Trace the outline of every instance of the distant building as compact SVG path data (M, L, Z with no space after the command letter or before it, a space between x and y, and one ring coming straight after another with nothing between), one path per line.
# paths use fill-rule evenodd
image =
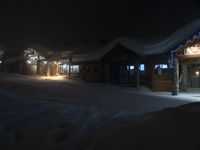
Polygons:
M31 46L31 48L28 48L23 51L20 56L12 58L6 59L4 63L5 69L4 71L6 72L13 73L20 73L26 75L57 75L67 73L64 71L68 68L66 67L65 66L69 64L69 60L71 60L72 54L72 52L70 51L55 51L39 46Z

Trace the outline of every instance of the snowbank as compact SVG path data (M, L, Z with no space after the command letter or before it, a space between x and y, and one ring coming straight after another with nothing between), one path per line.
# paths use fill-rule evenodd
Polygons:
M165 109L161 111L141 116L138 118L146 118L146 120L142 119L144 121L134 121L135 116L130 116L130 120L120 125L114 126L116 127L110 126L102 129L101 132L92 139L86 147L85 149L90 150L124 150L124 149L129 150L137 149L138 150L155 149L170 150L168 149L175 150L180 149L195 150L200 148L199 142L200 132L199 125L200 127L200 103L192 103L192 104L181 106L181 107Z

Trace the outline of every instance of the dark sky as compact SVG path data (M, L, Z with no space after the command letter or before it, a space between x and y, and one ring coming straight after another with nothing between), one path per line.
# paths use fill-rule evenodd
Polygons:
M64 2L54 1L56 2L39 2L35 1L31 2L13 2L7 0L1 1L0 8L0 43L10 49L18 49L29 44L37 43L53 47L66 45L72 43L78 43L87 40L97 40L103 38L111 38L119 36L128 36L147 39L157 39L162 38L172 33L182 26L195 19L200 18L200 4L198 0L176 1L171 2L169 1L141 0L137 2L136 1L118 0L97 1L93 0L88 1L86 0L67 0Z

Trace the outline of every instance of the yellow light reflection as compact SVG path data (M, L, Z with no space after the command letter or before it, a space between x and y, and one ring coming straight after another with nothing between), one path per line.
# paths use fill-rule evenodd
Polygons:
M52 80L57 81L66 80L66 76L44 76L40 77L40 79L45 80Z

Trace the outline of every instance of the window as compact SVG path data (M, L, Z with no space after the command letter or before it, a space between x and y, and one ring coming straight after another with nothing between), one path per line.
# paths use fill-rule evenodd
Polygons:
M170 70L170 67L169 69L167 64L158 64L156 65L155 66L155 74L159 75L168 74L169 74Z
M79 73L79 65L72 65L71 68L71 73Z
M156 68L167 69L168 67L168 65L166 64L159 64L155 65L155 70Z
M144 64L140 64L140 71L145 71L145 65Z
M69 73L69 65L67 64L62 64L61 66L60 64L61 73L64 74Z
M134 70L135 67L132 65L130 66L130 70Z

